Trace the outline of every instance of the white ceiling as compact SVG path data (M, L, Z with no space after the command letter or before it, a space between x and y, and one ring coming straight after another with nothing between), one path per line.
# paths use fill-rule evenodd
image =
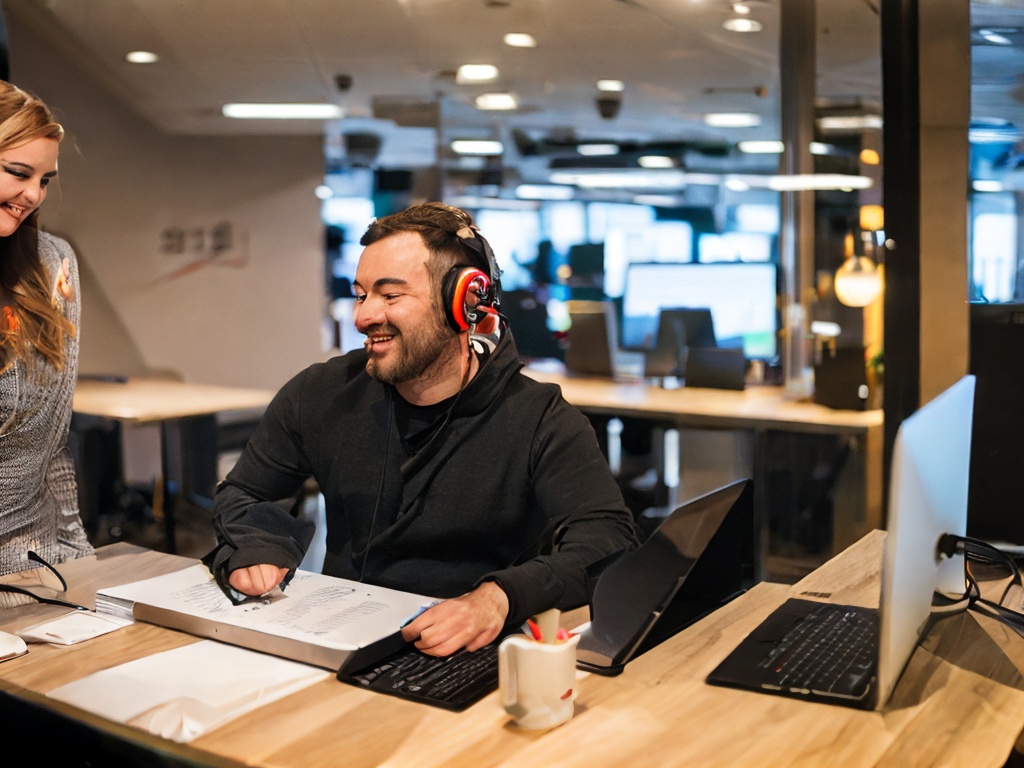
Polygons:
M513 131L524 141L598 140L691 143L700 149L726 150L738 139L779 138L779 0L747 0L763 30L755 34L728 33L721 24L733 12L728 0L3 0L3 8L58 46L141 115L168 132L194 135L327 132L335 152L344 158L346 143L341 134L377 135L384 141L376 162L401 166L434 160L437 145L456 137L502 139L511 146ZM817 99L821 104L881 106L881 81L879 0L817 0ZM220 116L221 104L237 101L333 101L343 108L347 118L327 125L314 121L237 121ZM1020 62L1008 66L1005 50L993 50L995 74L985 95L998 105L1021 95ZM702 123L705 112L749 111L762 115L761 127L727 131L710 129ZM1019 30L1022 0L972 2L989 16L985 23ZM595 102L599 77L624 81L621 109L615 119L600 118ZM493 63L501 70L498 81L485 87L457 85L452 74L461 63ZM518 95L522 107L514 113L481 113L471 103L482 90L508 90ZM535 49L514 49L501 43L505 32L529 32L539 42ZM139 49L155 51L161 59L153 65L127 65L124 54ZM335 82L338 74L351 76L351 88L340 91ZM715 152L706 152L703 162L714 163Z

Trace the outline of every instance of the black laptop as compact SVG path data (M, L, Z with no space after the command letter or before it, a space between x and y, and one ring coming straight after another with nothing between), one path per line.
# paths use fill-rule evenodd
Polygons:
M687 502L670 514L638 549L623 554L600 572L592 596L590 625L581 631L577 652L577 667L609 676L620 673L625 664L742 593L755 578L752 482L742 479Z

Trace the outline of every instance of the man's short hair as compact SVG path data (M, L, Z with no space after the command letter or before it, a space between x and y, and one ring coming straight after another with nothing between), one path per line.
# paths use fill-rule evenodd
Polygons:
M491 266L472 249L465 246L457 233L474 225L471 215L461 209L439 202L429 202L412 206L402 211L373 220L360 240L360 244L366 246L395 234L403 232L418 232L430 254L427 266L431 281L440 297L443 278L453 266L474 266L490 275Z

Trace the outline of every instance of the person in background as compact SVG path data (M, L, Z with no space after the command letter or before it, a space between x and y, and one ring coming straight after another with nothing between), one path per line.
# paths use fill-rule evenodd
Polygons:
M39 559L51 564L92 553L79 513L74 465L67 443L78 364L78 331L80 311L77 264L74 252L65 241L37 229L37 211L57 173L58 150L64 131L41 100L9 83L0 80L0 575L40 566ZM0 607L32 601L25 594L0 592Z
M474 651L495 639L503 629L551 607L572 608L588 603L587 567L637 544L633 521L587 419L564 400L558 387L527 378L510 332L499 312L499 273L490 247L466 212L440 203L425 203L374 221L360 240L364 247L354 279L356 328L367 337L363 348L309 367L281 388L236 465L216 492L213 514L219 545L205 560L228 595L261 595L290 580L312 537L312 527L273 502L292 496L309 476L316 478L326 503L326 574L444 599L404 627L403 636L425 652L444 657L463 648Z

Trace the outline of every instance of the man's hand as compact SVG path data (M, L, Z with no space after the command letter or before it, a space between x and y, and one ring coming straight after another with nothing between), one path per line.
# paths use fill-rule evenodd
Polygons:
M244 568L240 568L231 572L228 579L229 585L240 593L252 596L260 596L269 592L281 583L288 574L288 569L268 564L260 564Z
M505 623L509 608L507 596L496 582L485 582L473 591L460 597L444 601L430 608L401 630L405 641L415 641L415 646L426 653L438 656L448 656L464 648L473 651L485 646L497 637Z

